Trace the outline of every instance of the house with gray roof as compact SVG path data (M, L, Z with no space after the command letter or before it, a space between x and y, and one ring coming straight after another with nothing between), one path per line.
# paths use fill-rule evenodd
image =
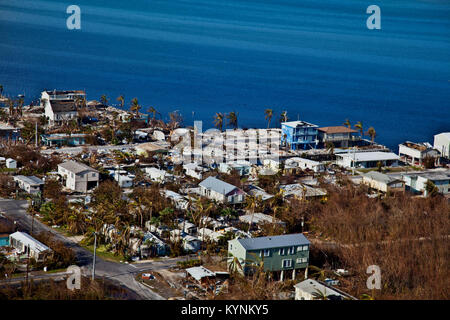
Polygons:
M228 264L236 264L237 259L244 273L250 273L256 267L263 263L264 271L277 272L281 272L281 278L283 278L285 272L292 272L292 278L295 278L296 270L308 268L310 242L302 233L252 238L239 238L228 241Z
M330 286L325 283L311 279L307 279L294 285L295 291L295 300L316 300L320 299L333 300L357 300L357 299L338 289L334 288Z
M232 204L236 204L244 202L246 193L241 189L235 186L214 177L210 176L204 180L199 184L200 190L200 194L210 199L218 202Z
M44 181L37 177L33 176L27 176L19 175L13 177L18 187L31 194L36 194L41 191L43 184L44 186Z
M41 261L48 257L53 252L49 247L35 239L27 233L21 232L15 232L9 236L9 244L17 250L17 255L19 256L24 255L29 253L30 257L31 257L38 261Z
M58 172L63 179L63 183L65 187L71 190L78 192L86 193L92 190L98 186L99 180L99 172L96 170L82 163L74 161L67 161L58 165Z
M404 191L405 182L402 179L375 171L372 171L361 175L363 176L362 183L370 187L371 188L385 193L389 191Z

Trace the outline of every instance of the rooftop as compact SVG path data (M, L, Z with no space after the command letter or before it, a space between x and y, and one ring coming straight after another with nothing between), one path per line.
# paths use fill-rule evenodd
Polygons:
M281 125L282 125L295 128L298 127L314 127L314 128L318 127L317 125L313 124L303 121L292 121L288 122L282 122Z
M328 286L326 286L315 280L311 279L308 279L294 285L295 288L313 295L319 291L328 297L330 296L334 296L337 298L343 299L347 297L346 296L333 289Z
M294 246L305 245L309 245L310 241L301 233L296 233L298 234L293 234L274 236L260 237L256 238L236 239L246 250L257 250L271 248L276 248Z
M215 273L209 270L202 266L198 266L200 267L195 267L187 268L186 271L188 274L198 281L205 277L214 277L215 275Z
M51 107L54 113L55 112L75 112L77 109L74 101L72 100L52 100L51 103Z
M387 175L380 172L375 171L371 171L362 175L373 180L381 182L388 184L393 182L401 180L392 176Z
M356 133L357 131L353 129L349 128L345 126L327 126L329 127L324 127L318 128L319 131L324 132L328 134L347 133Z
M10 237L19 241L25 246L29 246L30 250L37 252L41 252L46 251L51 249L37 240L32 237L28 234L23 232L16 232L12 234L11 233Z
M67 170L76 174L86 171L93 171L98 172L98 171L82 163L81 163L74 161L68 161L57 165Z
M210 189L221 194L225 195L237 188L237 187L228 183L211 176L204 180L198 185L207 189Z
M398 160L399 156L394 153L390 152L386 152L376 151L374 152L354 152L356 153L351 152L338 154L336 156L344 158L349 158L353 160L353 158L356 162L367 161L373 161L394 160Z
M33 176L27 176L19 175L14 177L15 180L20 180L32 186L35 186L44 184L44 181L37 177Z

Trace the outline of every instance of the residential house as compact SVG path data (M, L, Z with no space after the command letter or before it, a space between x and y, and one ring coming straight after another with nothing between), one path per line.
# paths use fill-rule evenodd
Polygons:
M86 140L87 134L45 134L41 135L41 140L44 145L49 146L75 146L82 145L86 144Z
M220 180L214 177L210 176L204 180L199 184L200 190L201 195L213 200L217 201L222 203L235 204L241 203L245 201L245 192L239 188L235 186Z
M168 254L169 248L163 241L154 235L150 232L145 232L140 250L141 254L141 257L164 256Z
M292 150L300 150L313 149L317 148L318 144L318 126L304 121L291 121L281 123L281 142Z
M96 170L82 163L77 162L73 161L67 161L58 165L58 173L62 176L65 187L73 191L85 193L92 190L98 186L99 180L99 172Z
M221 233L208 228L199 228L198 231L198 237L201 241L206 242L208 241L215 242L217 243L224 235Z
M273 216L261 213L250 213L243 215L239 216L239 220L244 223L249 224L251 224L251 227L260 227L264 225L265 224L269 224L271 225L275 223L276 224L280 226L285 226L284 222L278 219L274 219Z
M321 148L326 147L328 143L332 143L336 148L347 148L355 146L360 143L361 139L357 134L358 131L352 129L345 126L331 126L325 127L318 128L318 134L319 144Z
M295 279L296 270L308 268L310 242L302 233L290 234L284 235L253 238L245 238L235 239L228 241L228 264L232 263L235 257L239 261L244 273L249 273L254 268L258 266L263 262L264 271L275 272L281 272L281 280L283 280L284 272L292 271L292 278Z
M16 169L17 167L17 161L11 158L9 158L5 160L6 168L12 169Z
M172 181L174 179L173 175L164 170L159 169L154 167L148 167L144 169L145 173L149 176L151 180L156 182L163 183L168 181Z
M19 175L13 177L17 184L19 188L20 188L31 194L36 194L42 191L42 186L44 185L44 181L37 177L33 176L27 176Z
M434 148L440 152L442 157L449 159L450 159L450 132L443 132L445 133L441 133L434 136Z
M207 171L207 169L203 167L196 163L186 163L188 164L183 164L183 168L185 172L186 175L197 179L201 180L203 176L203 173Z
M330 286L325 283L321 282L311 279L307 279L294 285L295 291L295 300L316 300L320 299L335 300L355 300L357 299L337 289Z
M171 241L174 241L179 240L182 242L182 246L185 251L194 253L200 250L202 241L200 239L181 230L176 229L171 231L170 232L170 237Z
M18 250L18 255L25 255L29 256L37 261L43 261L52 254L52 250L47 246L38 241L28 234L23 232L16 232L9 235L9 245L17 250Z
M373 151L374 152L368 151L370 152L352 152L336 154L336 164L343 167L348 168L370 168L377 167L378 163L381 163L382 166L398 166L399 156L391 152Z
M325 166L320 162L304 158L298 157L292 157L294 158L290 158L285 161L285 171L289 171L289 169L293 168L303 170L310 170L317 173L322 172L325 170Z
M50 125L64 121L73 120L78 118L77 103L77 99L85 99L85 91L59 91L55 90L53 91L43 91L41 94L41 104L44 108L45 116L49 121Z
M277 173L280 169L280 161L273 159L264 159L263 164L264 168L269 169L275 173Z
M387 191L393 192L404 191L405 185L404 181L401 179L375 171L372 171L361 175L363 176L362 183L366 185L375 190L386 193Z
M248 185L247 188L247 193L252 196L257 197L257 198L260 197L262 201L265 201L270 199L274 197L274 195L268 193L263 189L257 186L253 185Z
M325 189L321 188L312 187L308 185L304 184L296 183L297 184L280 185L280 190L282 190L285 198L295 197L299 199L305 199L309 200L314 199L320 199L325 200L327 193Z
M437 188L439 192L445 195L450 194L450 170L438 170L440 171L435 171L420 173L409 173L402 174L403 179L405 182L406 190L409 190L415 193L420 193L428 197L427 184L429 182L433 183Z
M183 196L173 191L169 190L160 190L160 193L165 197L169 199L174 203L176 208L180 210L187 210L189 205L189 203L187 199Z
M423 161L427 158L432 158L437 159L440 155L439 151L435 149L428 143L416 143L408 141L402 144L399 144L399 153L400 159L412 165L416 165L423 166Z
M219 164L219 172L225 173L229 173L233 170L236 170L239 174L240 176L249 175L252 167L251 163L249 161L241 160L236 160L238 161L234 161L224 162Z

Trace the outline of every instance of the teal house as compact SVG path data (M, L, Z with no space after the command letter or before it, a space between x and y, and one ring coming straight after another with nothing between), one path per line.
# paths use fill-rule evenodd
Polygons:
M280 278L282 281L286 273L291 274L293 279L295 279L296 270L305 270L305 276L306 278L309 259L310 242L302 233L297 234L290 234L286 235L235 239L228 241L228 265L236 263L236 257L242 267L242 271L246 274L251 273L253 269L263 263L263 267L266 272L280 273Z

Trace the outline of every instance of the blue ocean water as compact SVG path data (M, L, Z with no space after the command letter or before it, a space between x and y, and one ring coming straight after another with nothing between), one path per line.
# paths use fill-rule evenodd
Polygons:
M238 111L240 127L265 127L264 108L273 108L276 114L271 124L276 125L278 115L286 109L291 120L299 119L325 126L342 124L347 117L353 124L361 120L366 130L371 125L378 131L376 140L397 150L397 144L407 140L432 142L433 134L450 130L450 0L380 0L375 2L359 0L157 0L146 1L80 0L73 2L49 0L0 0L0 82L10 96L25 92L27 100L36 99L43 89L86 89L89 99L98 99L104 93L113 101L122 93L128 102L135 96L144 107L153 106L166 117L169 111L180 110L188 126L195 120L204 120L204 127L212 126L214 112ZM66 7L76 3L81 9L81 30L67 30L66 25ZM368 30L366 26L366 7L376 3L381 9L381 30Z

